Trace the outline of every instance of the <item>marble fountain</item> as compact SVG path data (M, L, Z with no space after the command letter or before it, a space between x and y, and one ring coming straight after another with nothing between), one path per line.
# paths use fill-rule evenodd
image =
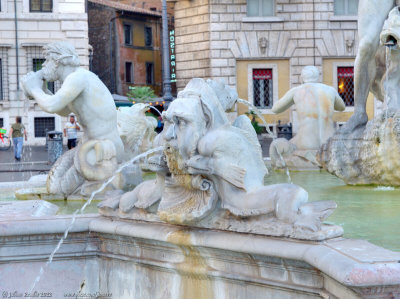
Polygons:
M285 176L268 172L262 158L260 144L247 116L239 116L231 125L226 114L237 102L237 94L226 85L212 80L192 79L163 114L164 130L157 136L153 135L154 123L144 115L146 105L135 105L127 111L116 111L110 94L98 77L79 67L76 53L72 46L64 42L57 42L44 47L46 63L42 71L26 74L21 83L27 97L36 101L44 111L64 115L74 111L85 131L85 136L77 148L64 154L54 165L46 179L26 183L15 192L15 196L26 201L0 202L0 260L0 290L4 296L47 297L60 298L85 296L104 298L400 298L400 253L383 248L366 241L344 238L341 225L350 217L348 213L333 224L330 219L344 210L336 212L335 191L326 193L313 176L305 189L295 184L285 182ZM58 207L51 203L54 198L69 203L84 199L84 206L72 213L56 214ZM43 89L43 80L63 82L61 89L54 95ZM304 175L292 175L293 181L303 184ZM332 185L340 185L342 195L349 191L336 180ZM151 172L147 179L142 180L142 169ZM357 215L364 223L370 221L361 213ZM380 214L375 210L371 210L371 218ZM322 181L332 176L323 172ZM278 143L276 150L287 147ZM397 246L388 245L390 249L400 250Z

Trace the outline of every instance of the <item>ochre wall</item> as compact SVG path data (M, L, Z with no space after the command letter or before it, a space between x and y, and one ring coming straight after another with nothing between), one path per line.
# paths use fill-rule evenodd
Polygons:
M333 64L341 62L353 63L355 59L351 58L345 59L344 57L340 59L323 59L323 83L332 86L336 89L338 88L334 86L333 69ZM350 111L348 112L335 112L333 119L336 122L346 122L354 112ZM371 119L374 117L374 97L372 93L370 93L367 100L367 110L368 118Z
M140 18L136 17L135 19L131 18L118 18L118 32L120 48L119 52L120 56L119 78L122 88L122 92L125 96L129 86L149 86L154 90L156 94L160 95L162 88L162 74L161 67L162 67L160 47L161 21L153 18ZM123 23L131 24L133 33L132 46L126 45L124 43ZM134 83L125 83L125 62L132 62L134 70ZM154 77L154 85L146 85L146 62L153 63ZM153 44L149 47L145 47L144 34L144 27L152 27L152 40Z
M236 61L237 90L240 99L248 100L248 64L276 64L278 69L278 98L283 97L286 92L290 89L290 67L288 59L283 59L279 60L240 60ZM268 124L275 124L279 120L283 123L290 122L290 110L288 110L283 113L277 114L263 114L265 119ZM243 114L248 111L248 107L242 104L238 104L238 114Z

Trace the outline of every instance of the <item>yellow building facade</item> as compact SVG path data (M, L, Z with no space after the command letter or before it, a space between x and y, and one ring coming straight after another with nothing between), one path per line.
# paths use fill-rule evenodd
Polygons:
M277 123L293 123L296 130L296 114L293 108L281 114L273 115L271 108L288 90L301 84L300 71L307 65L315 65L321 73L320 81L337 89L346 102L346 111L335 113L334 120L340 125L350 117L354 109L354 64L358 43L356 6L339 7L340 1L333 0L297 1L291 4L286 0L273 0L268 7L262 6L269 1L257 0L189 0L175 1L175 15L177 88L182 89L191 78L198 77L222 80L238 90L239 97L258 107L262 112L266 121L274 129ZM370 118L374 113L374 99L371 94L368 99L367 110ZM249 109L240 103L237 108L238 114L246 113ZM358 3L358 0L350 0L346 2Z

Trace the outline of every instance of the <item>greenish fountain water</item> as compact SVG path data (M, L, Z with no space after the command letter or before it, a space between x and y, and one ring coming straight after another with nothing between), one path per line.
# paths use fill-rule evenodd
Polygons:
M375 244L394 251L400 251L400 189L372 186L346 186L342 180L324 171L305 171L301 172L291 172L292 182L302 187L309 192L309 201L324 200L333 200L337 203L338 207L334 213L328 218L328 222L342 226L344 229L344 237L355 239L363 239ZM272 172L265 179L265 184L287 183L287 175L283 172Z
M400 251L400 239L399 235L400 223L400 189L372 186L347 186L338 178L324 171L305 171L301 172L291 172L291 177L293 183L303 187L309 194L310 201L321 200L333 200L337 203L338 207L334 213L328 218L328 222L342 226L344 229L344 237L356 239L363 239L375 244L394 251ZM57 215L64 215L71 214L82 206L86 202L78 200L69 201L55 200L51 203L58 205L60 209ZM272 172L265 179L265 184L287 183L287 175L283 172ZM0 195L0 200L15 200L14 190L10 188L9 190L3 189ZM86 209L84 213L98 213L97 207L98 201L93 201ZM151 173L144 173L144 179L146 180L155 178L155 174Z

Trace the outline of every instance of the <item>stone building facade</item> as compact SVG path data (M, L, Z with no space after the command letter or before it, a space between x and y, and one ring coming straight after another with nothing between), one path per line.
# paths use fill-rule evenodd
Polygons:
M0 0L0 83L0 126L9 129L16 116L20 115L28 133L28 144L33 145L45 144L45 130L62 130L64 123L67 119L42 111L35 102L27 100L18 86L21 77L28 72L40 69L44 59L42 52L42 46L53 41L62 40L70 41L75 47L80 57L81 65L87 68L89 63L88 29L85 0L16 0L16 11L13 0ZM60 84L56 82L48 88L56 91Z
M358 44L357 27L357 12L358 0L207 0L175 1L176 54L178 88L182 88L193 77L221 79L237 89L240 97L260 107L268 123L275 124L279 121L296 123L296 113L290 112L274 115L270 112L270 107L291 88L301 84L300 76L303 66L316 65L321 72L321 82L340 88L344 80L347 96L351 99L353 91L352 73ZM256 103L256 91L260 92L260 86L254 87L258 78L268 79L268 88L261 92L270 92L269 105ZM335 121L340 122L346 121L352 113L353 108L350 103L345 112L335 114ZM368 101L368 114L372 117L374 110L374 101L371 95ZM242 113L248 110L245 106L239 105L238 112ZM269 2L270 7L262 7ZM254 4L261 5L254 9ZM257 74L258 69L263 71Z
M88 6L89 24L89 39L90 43L93 47L93 58L92 69L103 81L113 94L126 95L129 86L148 86L152 88L156 94L161 94L162 82L161 70L162 66L161 57L161 12L157 11L157 7L143 8L139 5L120 3L115 1L101 0L89 0Z

